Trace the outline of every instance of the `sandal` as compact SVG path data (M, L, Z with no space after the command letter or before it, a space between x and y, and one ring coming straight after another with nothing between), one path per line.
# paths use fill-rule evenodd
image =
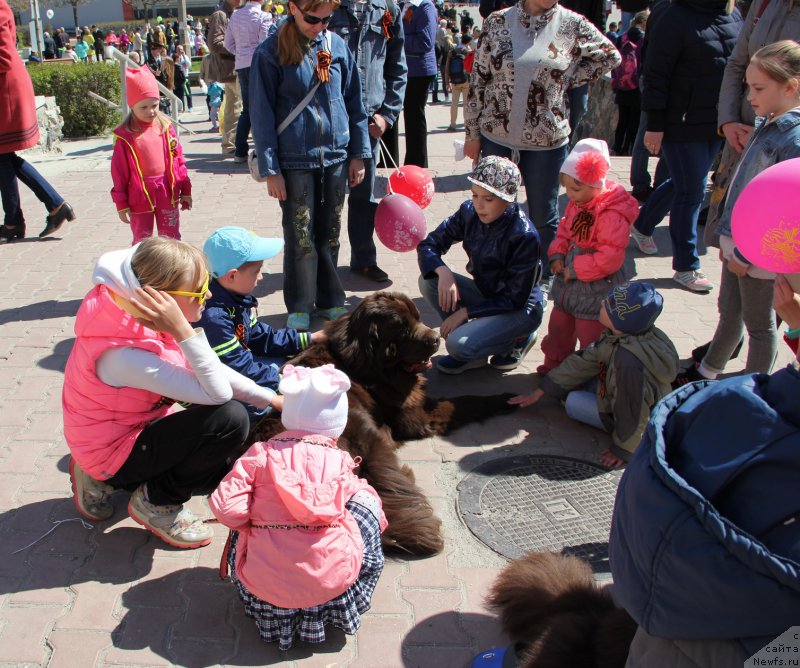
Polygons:
M53 213L47 216L46 221L46 225L42 232L39 234L39 238L43 238L52 234L60 228L66 220L73 221L76 217L74 211L65 200Z

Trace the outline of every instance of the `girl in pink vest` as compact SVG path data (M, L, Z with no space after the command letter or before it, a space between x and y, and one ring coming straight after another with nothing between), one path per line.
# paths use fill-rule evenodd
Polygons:
M295 639L317 643L326 641L324 627L330 624L352 635L360 627L360 616L370 608L371 597L384 564L380 533L388 526L376 490L354 473L360 461L337 447L337 439L347 423L349 378L330 364L314 369L286 365L279 388L284 398L282 421L288 430L265 442L256 443L238 460L208 501L218 520L232 529L227 557L222 558L231 570L247 615L255 619L261 638L266 642L278 641L280 650L288 650Z
M179 239L179 208L186 210L192 207L191 185L179 141L168 117L159 110L159 91L156 79L148 67L144 66L138 69L128 68L126 75L126 93L131 112L122 124L114 130L114 147L111 164L113 187L111 193L121 221L131 226L134 244L152 235L155 221L159 235Z
M112 517L114 510L107 497L118 488L134 490L127 509L133 519L171 545L183 548L198 547L210 543L213 532L183 505L193 494L209 494L230 469L250 430L245 406L232 398L264 408L272 406L280 410L281 400L272 390L262 388L221 363L201 331L188 324L200 319L208 293L209 276L202 253L191 245L171 239L151 237L131 248L102 255L93 272L93 287L78 309L75 326L76 340L66 366L62 399L65 438L71 451L70 472L75 504L81 515L97 522ZM177 410L176 401L192 404L185 410Z

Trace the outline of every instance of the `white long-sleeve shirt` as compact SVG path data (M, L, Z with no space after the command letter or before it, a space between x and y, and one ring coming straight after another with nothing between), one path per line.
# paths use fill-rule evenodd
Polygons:
M206 405L220 405L233 398L261 409L268 407L275 394L273 390L261 387L251 380L224 365L210 347L202 329L196 328L194 336L178 343L189 362L191 369L167 362L154 353L131 347L114 348L105 352L97 360L96 373L101 381L113 387L130 387L147 390L178 401Z

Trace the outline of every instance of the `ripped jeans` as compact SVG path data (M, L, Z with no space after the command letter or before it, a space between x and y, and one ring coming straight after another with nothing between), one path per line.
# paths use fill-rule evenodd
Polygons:
M345 293L337 272L342 210L346 190L347 160L323 169L287 169L282 171L287 193L287 200L280 203L282 211L282 223L285 245L283 261L284 279L284 299L288 313L312 313L315 307L323 309L344 305Z

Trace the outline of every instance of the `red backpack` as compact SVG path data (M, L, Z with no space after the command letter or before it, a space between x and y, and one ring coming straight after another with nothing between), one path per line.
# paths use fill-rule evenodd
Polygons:
M614 90L634 90L638 88L639 65L638 58L639 44L629 39L626 33L621 38L619 51L622 57L622 61L620 65L613 70L611 74L611 85Z

